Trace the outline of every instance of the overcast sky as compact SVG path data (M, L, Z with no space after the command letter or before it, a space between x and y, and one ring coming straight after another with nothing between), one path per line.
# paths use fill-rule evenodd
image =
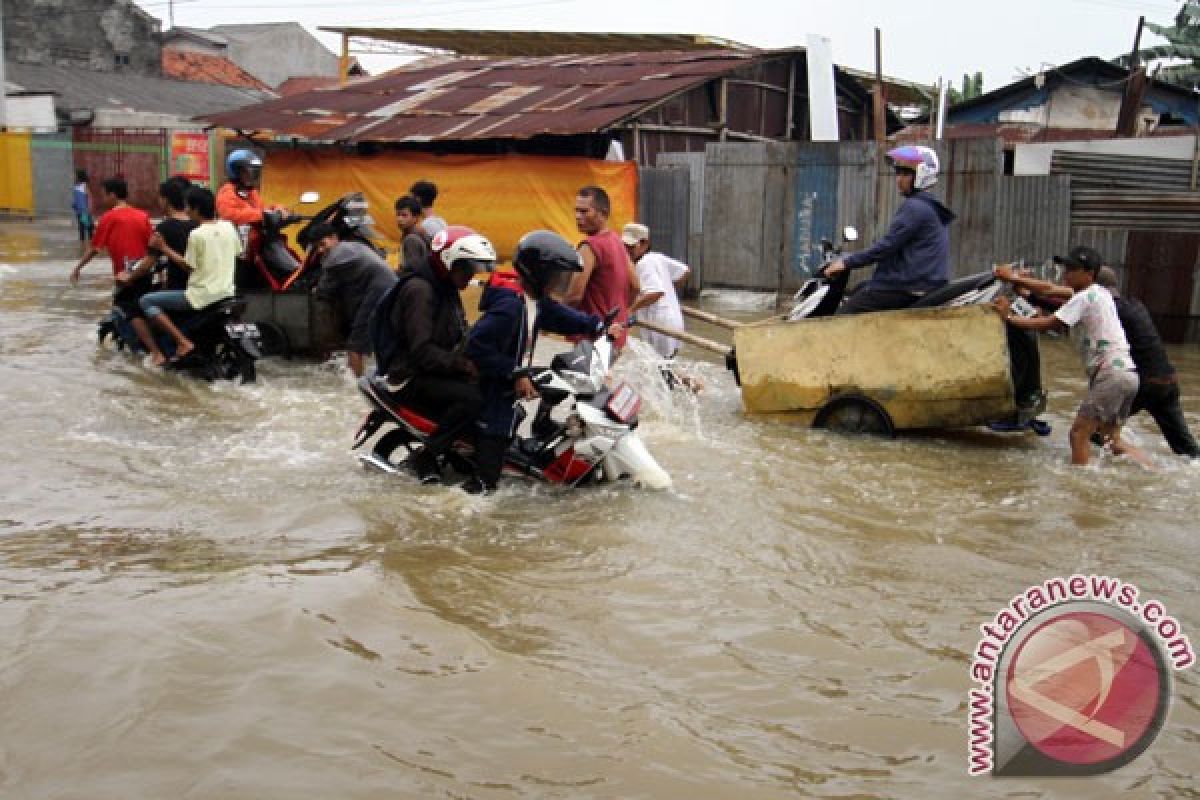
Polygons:
M217 24L296 20L316 33L317 25L527 30L699 33L764 47L802 46L808 33L830 37L836 63L873 70L874 57L873 28L882 29L884 71L891 76L932 84L941 75L958 82L964 72L983 71L986 90L1002 86L1044 63L1061 64L1089 55L1110 58L1131 48L1139 15L1169 25L1183 2L1124 0L1006 0L1002 2L927 0L840 0L832 2L801 0L738 0L720 3L689 0L341 0L173 0L175 24L202 28ZM169 0L136 0L141 6L167 24ZM359 57L372 73L401 62L385 57ZM333 34L317 34L335 52L341 40ZM1162 41L1148 34L1145 42Z

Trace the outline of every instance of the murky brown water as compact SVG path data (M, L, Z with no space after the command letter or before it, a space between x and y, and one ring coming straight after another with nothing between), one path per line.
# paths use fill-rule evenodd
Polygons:
M964 703L979 626L1026 585L1078 571L1119 575L1160 600L1199 641L1200 468L1171 458L1149 419L1132 426L1164 468L1153 476L1111 460L1081 471L1067 468L1065 431L1083 381L1073 353L1064 342L1045 343L1055 434L1049 439L964 433L883 441L850 439L742 418L733 383L714 362L700 367L710 387L696 404L650 392L643 430L649 446L676 480L676 490L659 494L623 489L564 493L519 484L485 500L360 471L347 448L364 408L348 376L334 367L265 362L257 386L206 385L153 371L95 343L94 323L106 306L105 264L95 263L78 290L65 281L73 246L67 227L0 226L0 582L0 798L382 798L1197 797L1200 694L1194 673L1176 675L1176 699L1165 730L1146 754L1112 776L1072 781L967 779ZM1200 355L1194 347L1172 352L1186 379L1189 420L1200 428Z

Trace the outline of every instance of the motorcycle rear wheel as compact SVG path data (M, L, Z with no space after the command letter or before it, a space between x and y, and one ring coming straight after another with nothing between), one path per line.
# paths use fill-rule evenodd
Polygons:
M236 381L240 378L241 384L252 383L256 381L256 369L255 360L239 345L235 341L223 340L217 344L214 353L214 363L211 376L215 379Z

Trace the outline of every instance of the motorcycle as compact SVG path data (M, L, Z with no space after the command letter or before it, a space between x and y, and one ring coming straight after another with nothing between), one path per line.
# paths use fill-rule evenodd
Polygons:
M636 430L641 399L626 383L610 389L607 377L612 358L612 344L607 337L594 341L580 341L571 351L555 355L549 367L533 367L530 377L540 396L519 403L517 433L505 454L505 473L523 476L554 485L571 487L629 479L639 486L655 489L669 489L672 480L648 451ZM357 450L374 438L373 448L357 456L366 467L393 474L422 446L437 425L400 402L380 376L370 375L359 378L359 388L372 407L356 435L352 449ZM453 446L446 460L457 471L468 475L474 472L472 444L462 440ZM403 448L405 457L397 461L393 455Z
M265 343L264 351L269 355L289 357L295 354L316 354L321 358L331 342L340 341L336 309L311 295L320 278L321 266L311 235L314 226L320 223L332 225L343 241L358 240L382 253L375 241L366 199L361 192L346 194L313 215L283 215L276 211L264 212L262 225L250 233L246 251L239 263L238 284L249 303L248 318L257 323ZM283 232L286 228L302 222L306 224L297 232L296 241L303 250L302 254L289 246ZM320 201L317 192L304 192L299 200L304 205Z
M1042 435L1049 434L1049 426L1033 417L1045 408L1046 394L1041 385L1040 354L1036 335L1007 324L1006 329L1015 399L1020 423L992 423L993 430L1022 430L1027 427ZM835 245L830 239L821 239L823 262L812 278L805 282L792 298L792 307L785 317L790 322L835 315L847 292L849 270L844 270L832 278L826 276L825 269L843 254L844 245L858 240L858 232L852 225L843 229L841 242ZM1009 292L1009 287L989 270L952 280L944 286L925 294L908 308L915 309L990 304L998 297ZM1012 297L1013 312L1031 317L1037 311L1021 297ZM740 385L736 352L732 351L726 356L726 365Z
M261 339L256 325L240 321L245 303L236 298L227 298L196 311L171 313L172 322L195 344L195 349L181 360L167 364L169 369L181 371L206 380L239 380L245 384L256 381L256 360L261 357ZM128 317L119 307L115 306L99 324L97 333L100 344L111 337L119 350L127 349L136 354L144 354L146 350L137 336ZM175 343L170 336L161 333L158 337L160 349L169 358L174 355Z

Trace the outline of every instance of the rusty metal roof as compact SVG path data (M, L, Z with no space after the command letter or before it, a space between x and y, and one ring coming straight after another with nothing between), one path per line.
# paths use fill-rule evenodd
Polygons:
M672 96L761 59L773 57L771 53L718 49L702 51L677 51L511 58L506 59L463 57L401 68L377 77L353 79L346 86L309 91L230 112L206 115L202 119L210 124L245 131L261 131L325 142L424 142L442 140L525 139L541 135L575 135L603 131Z
M346 37L377 42L386 42L416 48L429 48L466 55L493 56L536 56L708 50L720 48L749 51L755 48L731 40L699 34L662 34L583 32L517 31L395 28L361 27L320 27L319 30L340 34Z

